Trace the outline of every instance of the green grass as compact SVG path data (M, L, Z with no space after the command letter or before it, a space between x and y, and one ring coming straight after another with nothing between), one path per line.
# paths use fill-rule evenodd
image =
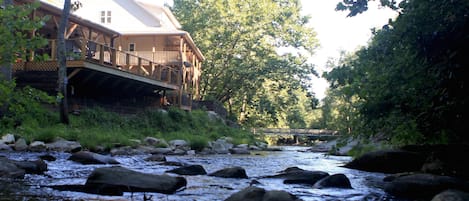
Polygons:
M227 126L220 119L210 119L207 112L199 110L188 112L173 108L165 112L156 109L146 110L134 115L125 115L109 112L101 108L89 108L81 111L80 116L70 115L70 125L60 124L58 112L51 112L57 109L55 97L49 96L45 93L29 87L17 91L15 82L8 82L0 80L0 98L4 101L0 102L0 134L7 133L12 133L19 137L25 138L28 142L37 141L51 142L58 137L66 139L79 141L83 147L92 149L98 146L109 148L119 145L134 145L132 139L143 140L146 136L164 139L168 141L175 139L182 139L188 141L194 149L199 150L206 146L208 142L223 137L232 137L235 144L254 143L255 139L251 133L241 129Z
M176 139L182 139L188 141L193 149L197 150L201 150L207 145L209 141L215 140L221 137L230 137L234 139L234 143L239 144L250 144L254 143L255 139L249 132L236 128L228 127L219 120L210 120L206 112L197 110L192 112L188 112L175 109L171 109L167 112L163 112L156 110L149 110L133 115L123 115L105 111L102 108L84 109L79 116L70 115L70 125L67 126L59 123L58 116L50 113L48 119L55 119L50 122L45 124L36 119L27 119L22 122L20 127L14 128L3 129L20 136L30 142L35 141L39 141L50 142L59 137L69 140L74 140L78 141L86 148L92 149L98 146L102 146L109 149L117 145L133 145L130 139L137 139L142 140L147 136L164 139L168 141Z

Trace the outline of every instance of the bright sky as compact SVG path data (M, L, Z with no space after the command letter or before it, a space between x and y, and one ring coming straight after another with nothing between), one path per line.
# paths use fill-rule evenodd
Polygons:
M352 52L362 46L366 45L371 37L371 28L376 27L380 28L387 23L389 18L393 18L397 13L387 8L378 8L377 1L371 1L369 7L368 11L357 16L346 18L347 12L341 12L335 11L335 7L340 0L301 0L303 11L302 15L311 15L310 25L317 33L317 37L320 43L320 47L309 61L316 65L316 69L320 76L325 70L325 64L329 58L337 58L342 50ZM325 97L325 92L327 88L328 84L326 80L321 78L313 77L312 79L313 91L320 100Z

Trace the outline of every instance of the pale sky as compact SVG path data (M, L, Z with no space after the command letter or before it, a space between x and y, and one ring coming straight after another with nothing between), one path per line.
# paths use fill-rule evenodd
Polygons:
M340 0L301 0L303 9L302 14L311 16L310 25L316 31L320 46L317 50L315 55L309 61L316 65L316 69L320 76L325 70L325 64L329 58L337 58L342 50L348 52L352 52L362 46L366 45L371 37L371 33L370 29L374 27L380 28L387 23L389 18L394 18L398 13L388 8L378 8L377 1L371 1L369 7L368 11L354 17L346 17L347 12L343 12L335 11L335 7ZM328 85L327 81L321 78L313 77L311 81L313 86L312 90L320 100L325 97L325 92Z

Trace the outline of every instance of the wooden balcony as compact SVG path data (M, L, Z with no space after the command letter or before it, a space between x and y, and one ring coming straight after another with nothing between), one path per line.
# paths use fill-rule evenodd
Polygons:
M120 94L128 93L129 96L133 95L130 91L137 93L137 91L144 91L146 96L151 96L153 92L172 91L177 97L171 97L172 104L189 110L192 103L191 93L184 91L183 82L182 78L183 64L182 60L177 60L179 56L174 51L167 54L157 54L158 62L126 52L98 43L82 39L66 40L67 64L68 80L76 86L81 86L81 91L86 90L93 90L104 82L110 82L105 90L116 91L115 94L122 93ZM50 40L48 47L37 51L33 54L35 59L25 62L19 62L15 64L13 70L15 74L19 74L27 72L56 72L58 68L57 55L57 40ZM121 87L124 83L134 86L134 90L127 86ZM95 84L85 83L94 80Z

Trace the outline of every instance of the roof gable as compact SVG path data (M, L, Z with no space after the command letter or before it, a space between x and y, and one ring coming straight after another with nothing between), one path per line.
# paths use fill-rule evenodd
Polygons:
M74 14L96 23L97 23L123 34L155 33L161 33L180 32L181 26L170 10L154 0L80 0L82 7L75 11ZM40 0L59 7L63 4L63 0ZM103 13L106 19L108 16L108 11L110 11L110 23L105 20L104 24L101 20Z

